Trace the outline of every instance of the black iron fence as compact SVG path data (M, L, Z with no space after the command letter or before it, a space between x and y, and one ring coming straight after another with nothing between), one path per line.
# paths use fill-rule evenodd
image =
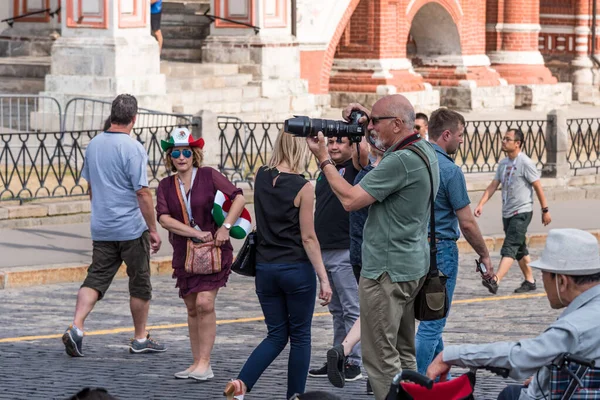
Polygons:
M576 176L579 171L586 170L595 170L596 175L600 168L600 118L583 118L581 119L567 119L567 128L570 144L567 155L567 159L571 169L573 170Z
M525 139L524 151L537 165L541 169L546 161L546 145L545 134L546 120L504 120L502 121L467 121L463 143L455 156L456 163L466 172L470 173L479 172L493 172L504 155L501 149L502 138L508 128L520 128L525 134ZM246 123L236 118L226 117L220 117L218 123L220 147L221 151L219 169L234 182L252 182L254 173L257 168L267 163L271 153L276 136L283 127L283 123ZM306 167L305 174L311 178L317 177L318 169L316 161L312 159Z
M501 147L504 134L510 129L519 129L525 134L525 142L522 149L536 164L540 170L546 164L546 141L545 137L546 125L546 120L489 120L487 121L467 121L465 129L464 142L459 148L455 156L456 163L461 166L464 172L495 172L498 162L505 157Z
M0 133L0 200L17 200L24 201L32 199L86 195L88 191L87 182L82 178L81 173L87 143L101 131L101 127L95 130L88 130L57 132L21 133ZM184 126L191 128L191 124L184 124L134 128L132 136L142 143L148 153L148 174L150 187L155 188L159 181L170 173L164 166L164 155L159 140L168 138L174 128Z

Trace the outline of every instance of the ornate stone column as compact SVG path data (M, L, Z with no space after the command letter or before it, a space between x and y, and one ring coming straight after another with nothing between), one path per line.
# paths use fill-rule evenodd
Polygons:
M495 48L488 55L492 63L492 67L510 84L515 84L516 99L515 104L519 108L538 109L544 109L571 104L571 84L557 83L557 80L545 65L543 57L538 48L538 38L541 28L539 20L539 13L540 5L539 1L521 0L506 0L498 3L501 8L498 12L498 22L491 28L498 34Z
M42 94L57 98L63 107L69 99L76 97L88 97L110 101L119 93L129 93L136 96L141 107L166 111L172 111L166 96L165 76L160 73L160 64L158 46L155 39L150 35L149 18L149 2L145 0L62 0L61 20L62 24L62 35L55 43L52 49L52 60L51 73L46 76L45 90Z

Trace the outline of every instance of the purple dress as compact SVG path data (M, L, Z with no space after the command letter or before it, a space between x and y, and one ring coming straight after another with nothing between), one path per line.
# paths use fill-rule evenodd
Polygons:
M169 240L173 248L172 266L174 270L172 278L176 278L176 286L179 290L179 296L183 298L191 293L213 290L225 286L231 271L232 255L233 251L230 241L221 246L222 254L222 269L219 273L204 275L190 274L185 272L185 263L187 244L187 238L170 232ZM211 214L216 191L220 190L232 200L238 195L242 195L242 190L236 187L224 176L213 168L207 167L200 167L197 172L192 187L191 206L193 219L202 231L209 231L214 235L218 228ZM184 224L183 211L176 192L180 190L176 176L171 176L161 180L156 191L157 201L156 210L158 219L162 215L168 215Z

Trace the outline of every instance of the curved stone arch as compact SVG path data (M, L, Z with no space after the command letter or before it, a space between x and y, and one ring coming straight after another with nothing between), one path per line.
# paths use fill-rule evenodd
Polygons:
M413 19L417 13L421 10L421 8L429 3L437 3L443 7L451 16L456 26L459 26L461 20L463 15L463 11L461 6L458 0L411 0L407 7L406 12L407 21L409 25L412 24Z
M454 1L448 0L433 1L419 1L420 7L412 6L408 11L407 19L410 27L407 31L406 42L408 39L408 35L412 35L417 47L416 57L422 60L433 58L440 60L445 57L451 59L462 55L462 40L458 26L461 18L459 14L463 11L458 7ZM433 20L435 24L431 25Z
M351 18L354 12L361 0L351 0L342 17L338 23L337 27L330 41L324 56L323 62L319 79L319 85L320 93L329 93L329 85L330 75L337 46L345 29Z

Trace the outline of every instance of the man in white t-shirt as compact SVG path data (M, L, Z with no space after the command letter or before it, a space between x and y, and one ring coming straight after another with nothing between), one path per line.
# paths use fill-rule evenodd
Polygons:
M137 117L137 100L133 95L121 94L112 103L109 128L93 138L86 148L82 177L87 181L91 203L91 233L93 244L92 263L88 269L87 276L79 290L73 323L67 328L62 338L67 354L73 357L83 357L82 344L85 320L97 302L103 298L119 268L125 262L129 279L130 306L135 330L129 349L131 353L163 352L167 348L150 337L146 330L146 325L152 290L150 279L150 252L155 253L160 249L161 240L157 230L152 194L148 186L147 169L148 159L146 151L140 143L130 136Z
M524 133L519 129L509 129L502 140L502 149L508 156L499 162L495 177L487 188L474 212L475 217L481 216L484 204L490 199L501 183L502 185L502 213L505 238L501 252L502 257L496 277L496 282L482 279L482 283L491 293L496 294L499 285L516 258L525 279L515 293L523 293L536 290L537 286L531 268L529 267L530 259L526 243L527 229L531 221L533 213L533 191L535 191L541 206L542 223L546 226L551 222L551 218L546 199L541 184L540 175L534 162L525 154L521 151L524 141Z

